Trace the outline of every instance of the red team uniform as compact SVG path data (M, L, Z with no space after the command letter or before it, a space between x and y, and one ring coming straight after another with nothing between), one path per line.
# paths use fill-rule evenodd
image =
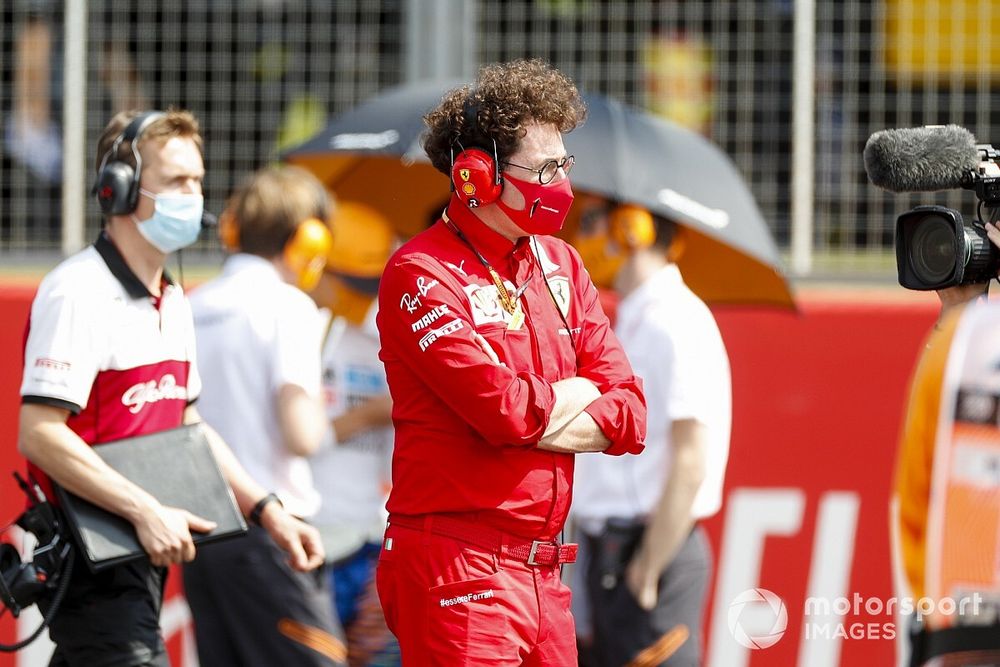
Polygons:
M538 449L555 401L552 383L579 375L592 381L603 394L585 409L612 443L607 454L638 453L645 435L645 410L640 381L634 374L598 302L598 294L575 251L563 241L547 236L524 236L514 243L482 224L468 208L452 203L444 219L410 241L390 260L381 281L378 321L384 362L394 407L395 440L392 490L386 506L391 514L378 570L378 584L388 624L399 639L406 665L514 664L575 665L576 650L569 589L561 583L558 564L574 560L576 547L557 544L570 505L574 455ZM512 314L504 308L488 266L494 269L518 304ZM490 345L501 363L493 363L476 340L476 333Z

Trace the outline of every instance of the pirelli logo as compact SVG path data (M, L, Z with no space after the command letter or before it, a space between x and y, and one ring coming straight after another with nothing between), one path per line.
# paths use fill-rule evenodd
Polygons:
M425 351L440 338L451 334L461 329L463 325L461 320L455 319L435 329L431 329L420 339L419 344L421 351Z
M34 366L40 368L47 368L62 371L68 371L71 367L71 363L49 358L40 357L35 360Z

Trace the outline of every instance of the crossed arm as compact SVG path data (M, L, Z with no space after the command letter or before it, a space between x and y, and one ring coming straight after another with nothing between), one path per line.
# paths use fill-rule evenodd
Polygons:
M598 389L591 381L581 377L575 377L554 383L553 387L556 399L547 429L538 445L539 449L557 452L579 453L590 452L602 452L610 446L611 442L601 430L594 419L585 411L586 407L601 395Z
M581 377L574 377L555 382L552 386L555 397L555 403L542 439L538 442L538 448L549 451L567 453L600 452L605 450L611 443L598 426L593 418L585 412L586 407L602 394L591 381ZM474 339L493 363L500 365L499 357L482 335L475 334Z

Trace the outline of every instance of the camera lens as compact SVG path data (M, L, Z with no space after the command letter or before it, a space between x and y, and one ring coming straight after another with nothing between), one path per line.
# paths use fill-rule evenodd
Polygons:
M917 278L926 283L938 283L944 281L954 272L957 253L955 231L946 219L937 215L928 215L918 224L914 230L909 251L912 266Z

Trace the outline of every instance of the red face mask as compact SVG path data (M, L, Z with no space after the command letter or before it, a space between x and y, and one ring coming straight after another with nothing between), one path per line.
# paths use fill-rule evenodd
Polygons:
M496 203L518 227L529 234L551 235L562 229L574 197L568 177L543 186L536 181L525 181L505 175L504 180L520 192L526 202L523 210L513 210L499 198Z

